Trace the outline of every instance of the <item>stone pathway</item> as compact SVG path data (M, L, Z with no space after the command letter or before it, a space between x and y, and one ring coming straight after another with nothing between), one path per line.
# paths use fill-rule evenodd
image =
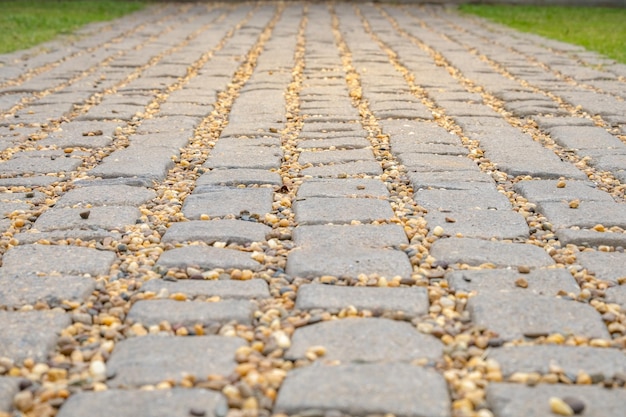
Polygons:
M355 3L260 2L158 5L114 22L89 26L71 43L0 56L0 251L0 416L296 416L545 417L553 414L622 417L626 400L626 67L573 46L511 31L440 7Z

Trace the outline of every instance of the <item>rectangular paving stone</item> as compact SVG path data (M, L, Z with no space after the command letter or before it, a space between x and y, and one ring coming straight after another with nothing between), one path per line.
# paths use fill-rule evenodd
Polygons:
M389 192L386 186L382 181L375 179L353 179L349 178L341 179L309 179L304 181L297 190L297 198L322 197L349 197L356 196L380 198L389 197Z
M110 145L113 141L115 129L119 126L119 122L99 122L101 121L87 122L74 121L61 124L58 130L49 133L48 137L37 143L43 146L48 146L54 144L60 148L73 147L98 148Z
M68 314L52 311L38 311L16 312L0 311L0 321L3 331L0 335L0 348L1 356L6 357L18 363L30 358L37 362L47 361L48 356L54 349L58 336L63 329L71 324L71 320Z
M375 248L353 247L306 247L299 249L295 249L289 252L286 269L287 274L295 277L312 278L327 275L339 277L350 277L355 278L360 274L377 274L389 278L397 276L404 277L411 277L412 268L407 255L401 251Z
M236 337L206 336L181 337L154 335L147 335L127 339L117 343L106 365L108 372L116 375L106 383L111 387L119 388L124 387L137 387L169 380L180 382L185 375L191 375L199 379L205 379L210 374L230 375L236 368L235 353L239 347L246 345L244 340Z
M296 227L293 232L293 241L298 246L326 246L330 247L334 246L339 247L359 246L368 247L386 247L399 245L408 243L407 237L402 226L395 224L388 224L374 225L365 224L361 225L304 225Z
M492 178L488 175L480 171L451 171L447 172L409 172L407 175L415 190L432 188L435 189L458 190L495 190L495 185Z
M592 247L596 247L603 245L618 247L626 247L626 233L616 233L607 231L603 232L599 232L594 230L586 230L580 229L576 230L572 229L559 229L556 233L557 238L564 245L573 244L579 246Z
M443 345L436 337L418 332L412 324L383 318L345 318L345 319L325 321L311 325L298 328L293 334L291 347L285 352L285 358L289 360L305 359L308 348L315 346L322 346L326 347L326 354L319 360L324 362L337 361L344 363L356 362L360 363L377 362L409 362L420 359L440 360L443 353Z
M241 220L218 220L207 221L192 221L172 223L162 238L162 242L183 242L200 241L210 244L217 242L234 243L242 245L250 244L252 242L262 242L266 240L266 236L271 232L271 228L261 223Z
M131 323L140 323L147 327L166 321L173 326L181 326L192 327L197 324L206 326L213 323L225 324L233 321L242 324L250 324L252 319L253 304L246 300L228 300L216 302L190 301L180 301L168 299L157 299L155 300L141 300L134 303L126 317L127 321Z
M542 249L533 245L500 242L466 238L446 238L437 240L431 247L431 255L439 261L448 264L464 263L469 265L476 266L486 263L491 263L499 267L511 267L523 265L532 268L540 268L554 264L553 259Z
M461 142L458 136L449 132L435 123L431 123L405 120L381 120L380 123L383 128L383 132L391 136L392 149L394 152L393 146L394 142L409 140L417 144L433 143L442 144L459 145Z
M52 157L48 156L36 157L24 157L19 155L9 160L0 162L0 174L9 175L40 174L67 172L76 170L82 163L82 159L74 157Z
M590 252L577 252L576 257L578 262L591 273L595 275L598 279L608 281L615 283L619 282L621 278L626 278L626 253L620 252L602 252L598 251Z
M429 210L448 211L457 211L470 209L497 210L511 210L511 203L505 195L494 189L480 190L449 190L427 189L420 189L414 195L414 200L421 206Z
M304 166L308 164L318 165L319 164L342 163L356 161L362 161L373 160L374 156L371 149L352 149L348 150L335 150L313 151L305 151L301 152L297 162Z
M536 209L541 213L557 228L577 226L584 228L592 228L596 225L600 224L606 227L619 226L617 227L626 228L626 204L622 204L614 202L581 201L577 208L571 208L568 202L539 202Z
M270 297L268 284L263 279L254 279L246 281L226 280L197 280L193 279L185 280L178 280L175 282L158 279L153 279L143 284L141 288L141 292L153 292L157 294L164 290L170 294L177 293L183 293L190 297L203 296L210 297L217 296L223 299L260 299Z
M116 185L99 185L97 180L91 185L87 187L88 183L83 183L81 187L75 188L61 196L54 207L63 207L84 206L88 204L92 206L139 206L156 197L156 193L152 190L141 187L134 187L122 184Z
M341 177L347 175L359 175L359 174L376 176L382 174L382 169L379 163L374 161L356 161L352 162L339 163L331 165L326 165L310 167L302 169L301 174L306 177L307 176L323 178L336 177Z
M310 366L290 371L282 385L273 412L293 415L314 412L322 414L326 411L335 410L348 415L359 416L388 413L401 417L450 417L450 400L446 384L442 376L433 370L399 363L387 363L383 364L350 364L334 366Z
M570 180L564 181L565 187L557 188L558 180L524 180L517 182L514 186L514 190L532 202L568 202L577 199L584 201L609 202L614 202L613 198L607 193L596 188L593 183L585 181L574 181Z
M531 293L539 295L548 295L555 296L561 291L578 294L580 288L571 274L566 269L539 269L533 270L526 274L522 274L512 269L496 269L492 270L478 270L456 271L446 274L450 287L456 290L466 292L475 291L479 293L488 293L496 295L500 293ZM527 288L517 287L515 281L522 277L528 284Z
M429 305L428 297L426 289L422 287L404 287L398 288L380 287L354 287L316 284L302 285L298 290L296 301L296 308L306 310L321 309L336 313L345 308L352 306L360 310L369 310L374 312L391 313L401 312L406 317L417 317L427 314Z
M557 127L549 128L548 131L553 140L558 144L566 148L573 149L619 149L625 146L619 139L609 133L604 128L593 126L559 126Z
M537 346L507 346L490 350L487 358L495 360L499 364L504 377L508 377L517 372L527 373L534 372L545 374L549 373L551 367L555 365L561 368L566 375L578 375L581 371L593 376L601 376L605 379L610 379L619 374L626 372L626 354L618 349L582 346L535 345Z
M223 417L228 409L226 399L219 393L202 389L174 388L173 389L148 391L115 389L98 392L82 392L72 395L63 405L59 411L57 417L82 417L88 415L92 417L136 417L140 416L163 417L188 417L194 413L207 417Z
M282 152L279 147L257 146L240 146L227 149L221 152L213 149L203 166L212 169L228 169L232 168L245 169L261 169L268 170L273 168L276 169L280 168L282 157Z
M294 204L294 212L296 217L296 221L301 225L308 224L325 224L329 223L340 224L350 223L351 221L356 220L363 222L370 222L376 220L389 219L395 215L388 201L368 198L336 198L312 197L301 200L297 200Z
M478 170L477 164L469 158L462 156L428 154L412 153L402 153L397 156L399 162L405 166L408 171L419 172L455 171L467 171Z
M115 151L103 160L103 162L88 172L91 175L103 178L126 178L131 177L145 178L156 181L159 181L164 179L169 169L173 167L172 157L179 153L173 152L169 149L156 146L148 148L131 144L128 148Z
M508 239L527 238L529 235L529 228L523 216L518 213L511 210L485 210L467 209L465 210L457 210L449 212L431 211L424 216L426 220L431 234L435 227L439 226L444 229L444 234L454 236L461 235L468 238L497 239Z
M21 245L10 249L3 256L3 264L1 270L4 274L22 274L30 272L47 274L56 273L71 275L82 275L87 274L94 276L108 274L111 266L116 258L116 253L84 247L35 245Z
M52 208L41 214L32 226L39 231L43 232L59 230L86 229L91 230L96 229L124 231L127 226L135 224L137 220L141 217L141 213L138 208L127 206L98 206L87 209L79 207L75 208L66 207ZM87 210L89 213L87 218L82 218Z
M616 390L608 390L597 385L591 386L552 384L544 384L533 387L510 383L490 383L486 390L488 407L493 410L495 415L499 417L536 417L554 415L551 409L549 401L551 397L563 398L572 397L580 400L586 405L582 415L592 417L619 417L623 415L623 405L626 401L626 391L620 389Z
M342 149L362 149L371 146L371 143L365 138L361 136L345 136L345 137L310 139L301 140L297 144L297 149L327 149L331 148Z
M251 258L251 252L243 252L232 249L218 248L207 246L199 246L191 245L168 250L162 253L156 264L166 268L185 268L190 266L209 270L216 268L231 269L235 268L256 270L260 268L260 264Z
M502 338L506 340L514 340L538 334L545 334L560 333L566 335L578 335L591 338L599 338L610 339L610 335L599 314L592 306L572 300L568 300L549 296L542 296L530 293L524 295L520 292L510 293L500 293L495 296L493 292L482 292L469 299L467 308L474 323L495 332Z
M211 217L220 217L228 215L239 215L243 212L247 212L247 214L256 214L262 216L272 211L273 195L273 190L269 188L216 188L218 189L205 190L200 194L192 194L186 198L182 210L186 218L192 220L199 219L203 213Z
M277 186L282 186L282 179L278 173L267 170L255 169L215 169L201 175L196 182L196 192L201 193L208 189L218 186L252 185L257 184L261 185L266 184Z
M72 276L65 275L61 276L38 276L34 274L22 274L11 276L2 274L0 277L0 306L7 307L20 307L27 304L33 305L39 301L46 301L50 307L60 306L62 301L66 300L73 301L82 302L91 294L95 287L95 282L89 278Z

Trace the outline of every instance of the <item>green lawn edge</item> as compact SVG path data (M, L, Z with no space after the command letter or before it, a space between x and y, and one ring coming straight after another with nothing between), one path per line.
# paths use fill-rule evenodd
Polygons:
M463 4L457 9L463 14L469 14L479 16L524 32L534 33L545 37L585 47L588 50L595 51L626 65L626 13L626 9L597 7L539 6L509 5L487 5Z
M43 0L0 0L0 53L8 53L29 48L54 39L61 35L68 35L89 23L107 21L114 19L139 10L148 5L146 0L60 0L51 1Z

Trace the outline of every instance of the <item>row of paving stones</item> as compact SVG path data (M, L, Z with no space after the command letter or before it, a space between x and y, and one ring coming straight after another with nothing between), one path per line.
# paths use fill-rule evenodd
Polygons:
M590 305L554 297L581 291L569 271L550 268L555 261L539 246L490 240L522 240L531 232L491 176L466 156L470 153L458 136L451 135L434 120L429 108L417 99L349 7L338 6L339 29L351 53L369 109L390 139L391 154L404 168L415 192L415 201L425 209L431 236L438 225L450 236L434 241L429 254L441 263L479 266L490 262L497 270L455 271L445 277L454 292L477 292L466 304L472 322L496 332L503 341L554 333L611 339L600 315ZM398 248L410 242L399 224L386 223L395 216L383 171L346 86L343 56L336 47L331 16L325 6L309 5L304 78L299 94L304 122L298 133L296 169L304 178L292 206L294 248L287 257L287 276L312 279L320 276L357 277L361 274L411 278L414 271L406 252ZM146 119L129 138L129 145L108 155L87 174L116 181L81 180L80 187L65 193L32 224L35 230L16 236L20 243L3 256L3 306L13 309L44 299L51 308L65 301L83 301L98 283L92 277L107 275L117 256L94 248L30 245L43 237L52 240L84 236L87 239L115 238L142 216L139 207L156 196L149 182L163 180L202 118L212 111L211 102L239 66L232 56L245 55L265 24L245 26L210 60L210 64L162 103L156 118ZM206 170L180 209L188 222L172 223L161 240L177 246L165 250L156 264L163 268L260 270L264 267L247 253L212 245L217 242L241 244L267 241L271 228L253 220L275 212L273 186L282 186L277 170L284 164L283 138L276 132L285 127L285 90L290 82L301 5L288 7L230 112L229 121L203 166ZM418 332L410 323L385 319L345 319L311 324L295 331L284 357L292 362L306 357L312 346L324 346L326 355L317 364L288 372L273 411L294 414L313 410L338 410L350 414L451 415L448 387L443 376L432 367L443 357L444 345L436 337ZM444 68L434 66L427 53L407 42L374 8L361 8L377 37L398 52L402 64L470 138L473 135L500 170L512 176L528 175L538 179L516 182L515 192L536 203L538 209L559 229L617 225L624 205L590 186L584 175L478 102ZM165 397L146 391L119 389L182 379L185 372L200 378L212 374L231 375L237 349L248 343L240 338L208 335L183 338L146 335L118 342L107 362L107 386L114 389L103 393L77 393L61 409L60 416L102 413L225 415L229 408L221 395L206 390L171 390ZM140 290L161 295L158 298L135 302L125 318L127 322L157 327L164 320L183 325L237 322L254 325L255 302L271 296L266 281L149 281ZM426 287L372 288L311 284L298 287L295 309L337 313L350 305L360 310L401 311L406 318L420 318L430 310ZM581 371L608 379L624 372L623 353L613 349L549 346L497 347L489 355L500 364L505 377L518 372L545 372L555 360L572 379ZM544 415L548 395L581 397L592 412L613 416L624 394L599 387L553 386L541 389L494 382L487 388L487 402L495 416ZM29 358L42 362L55 349L57 334L76 318L58 308L43 312L2 312L10 337L2 339L2 353L17 363ZM500 75L487 68L471 73L471 56L421 29L401 10L387 9L408 33L442 53L462 74L489 89L502 84ZM114 124L130 120L150 104L154 95L142 94L134 97L133 80L123 86L122 101L100 103L85 114L99 120L120 119L108 124L108 134L92 136L108 146L115 141ZM581 252L576 260L602 279L618 283L623 253ZM213 34L171 60L188 67L190 58L206 52L206 40L223 37L226 30L247 15L239 5ZM77 120L66 124L75 141L88 129L99 130L99 124ZM13 196L10 210L25 210L42 195ZM166 295L220 296L221 302L175 301ZM195 25L161 40L168 46L207 22L198 18ZM75 171L83 159L45 168L42 172ZM519 288L519 275L510 267L530 268L528 288ZM256 22L268 22L275 10L266 6L254 12ZM170 85L183 73L153 65L158 77L171 76ZM17 393L20 382L2 377L7 393ZM206 91L206 105L181 104ZM142 58L162 55L163 43ZM59 147L84 146L44 139ZM587 203L593 203L585 216L576 217ZM572 210L568 202L578 198L581 207ZM542 106L542 113L552 113L554 106ZM8 410L12 394L0 406ZM556 178L569 179L559 188ZM599 237L598 245L614 237ZM266 131L262 139L256 137L259 129Z

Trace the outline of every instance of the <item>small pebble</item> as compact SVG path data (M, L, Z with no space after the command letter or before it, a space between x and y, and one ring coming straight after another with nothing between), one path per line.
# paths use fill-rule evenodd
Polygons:
M80 212L79 214L82 219L88 219L90 215L90 211L88 210L86 211Z
M435 236L439 237L443 235L444 234L444 230L441 226L437 226L433 229L432 234Z
M580 414L584 411L585 407L585 403L581 400L578 398L567 396L562 398L563 402L565 402L572 410L574 414Z
M202 417L206 415L206 411L205 410L194 407L193 407L189 410L189 414L192 416L198 417Z
M574 412L570 406L563 399L556 397L550 397L549 402L550 408L553 413L564 416L570 416L574 415Z
M515 285L518 287L523 288L527 288L528 286L528 282L526 279L522 278L518 278L515 282Z
M530 273L530 267L526 265L519 265L518 268L518 272L523 274L527 274Z

